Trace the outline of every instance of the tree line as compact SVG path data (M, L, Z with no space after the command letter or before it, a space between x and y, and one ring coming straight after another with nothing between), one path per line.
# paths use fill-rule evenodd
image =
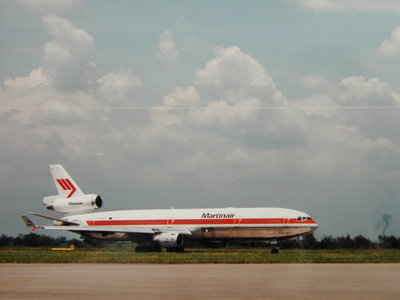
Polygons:
M300 238L291 239L278 242L278 246L282 249L370 249L374 248L395 249L400 249L400 237L383 235L379 236L377 241L373 241L361 235L350 237L350 235L336 237L328 236L318 239L313 234L309 234ZM68 239L65 237L59 237L55 238L50 236L33 233L27 234L20 234L16 237L8 236L3 233L0 237L0 247L64 247L73 244L77 247L101 247L109 242L100 241L89 237L84 237L80 239ZM266 247L270 243L263 241L229 241L227 246L236 247Z
M0 247L63 247L68 245L73 244L77 247L83 247L85 243L83 240L75 239L68 239L65 237L59 237L55 238L50 236L33 233L27 234L20 234L16 237L8 236L3 233L0 237Z
M383 235L379 235L377 241L373 241L361 235L358 235L354 237L350 237L350 235L335 237L329 236L325 236L320 239L315 238L314 234L310 234L305 236L300 239L294 239L283 241L280 244L281 248L288 249L296 249L294 248L303 249L370 249L374 248L393 249L400 249L400 237Z

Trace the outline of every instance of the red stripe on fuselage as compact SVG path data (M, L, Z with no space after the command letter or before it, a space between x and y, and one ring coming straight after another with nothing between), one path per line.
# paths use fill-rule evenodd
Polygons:
M290 219L284 218L245 218L241 219L241 225L242 223L245 224L287 224Z
M87 221L88 226L116 226L120 225L124 226L129 225L168 225L168 220L166 219L162 219L158 220L101 220Z
M292 224L316 224L316 222L312 220L308 220L300 221L294 218L245 218L241 219L165 219L143 220L90 220L86 222L90 226L126 226L133 225L140 226L147 225L145 226L160 225L219 225L223 224L240 225L263 224L268 225L275 224L273 225Z

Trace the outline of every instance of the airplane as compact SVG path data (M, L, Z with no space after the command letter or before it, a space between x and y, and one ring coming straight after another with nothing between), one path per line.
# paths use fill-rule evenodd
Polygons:
M59 218L32 212L27 213L21 216L26 225L34 231L38 229L51 230L65 230L98 239L113 240L129 240L137 244L136 251L153 251L158 252L165 248L169 252L183 252L186 241L215 242L225 242L229 240L270 240L275 241L287 239L311 233L318 228L318 223L305 213L293 209L260 207L252 208L234 208L172 209L126 210L99 212L93 212L102 207L103 200L99 194L85 194L60 164L49 165L53 179L58 191L58 195L43 197L43 204L46 208L57 213L61 213L65 215ZM26 215L33 215L53 221L53 226L37 225ZM271 253L278 253L279 249L273 248Z

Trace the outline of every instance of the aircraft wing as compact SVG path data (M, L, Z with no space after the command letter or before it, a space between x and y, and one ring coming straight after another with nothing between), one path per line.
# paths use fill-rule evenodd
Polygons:
M174 228L161 228L153 227L155 228L145 227L140 227L118 226L84 226L74 225L62 226L64 225L56 226L50 226L36 225L30 218L25 215L20 216L28 227L33 227L33 231L38 229L51 230L63 230L70 231L78 233L91 232L123 233L140 234L145 234L152 235L161 233L166 232L172 232L181 234L186 235L190 235L192 234L190 230L186 228L180 228L182 229ZM45 218L59 221L63 221L63 220L55 218L43 216L38 214L34 214Z
M156 231L155 231L150 228L134 228L136 229L129 228L122 226L113 226L111 229L110 226L36 226L39 228L46 230L64 230L76 232L107 232L112 233L116 232L125 233L151 234L154 234L158 232Z
M64 226L36 226L34 227L46 230L64 230L79 233L91 232L114 233L142 234L149 235L153 235L165 232L172 232L181 234L186 235L192 235L191 231L187 229L178 229L158 228L136 227L135 228L123 226Z

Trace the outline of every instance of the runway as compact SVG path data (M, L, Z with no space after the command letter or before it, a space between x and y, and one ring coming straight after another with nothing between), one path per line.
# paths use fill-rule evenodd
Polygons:
M400 264L212 264L168 265L130 264L0 264L0 299L150 299L396 299L400 294Z

